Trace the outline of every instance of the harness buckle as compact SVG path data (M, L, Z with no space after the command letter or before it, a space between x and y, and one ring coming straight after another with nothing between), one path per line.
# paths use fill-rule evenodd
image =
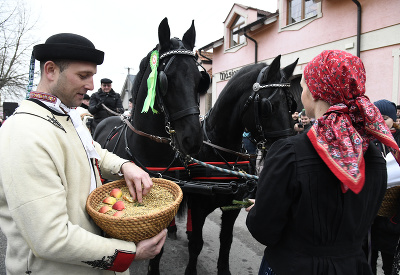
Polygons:
M258 91L260 90L260 84L256 82L256 83L253 84L253 91L257 92Z

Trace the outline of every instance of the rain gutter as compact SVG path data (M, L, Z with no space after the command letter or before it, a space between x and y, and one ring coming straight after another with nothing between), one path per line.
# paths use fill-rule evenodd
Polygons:
M360 57L360 53L361 33L361 12L362 14L361 6L360 2L357 0L352 0L357 6L357 41L357 56Z

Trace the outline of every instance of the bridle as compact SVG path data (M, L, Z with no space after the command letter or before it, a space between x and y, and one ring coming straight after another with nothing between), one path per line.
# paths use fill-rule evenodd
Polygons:
M241 113L242 118L252 102L253 102L253 105L255 117L255 125L257 130L258 136L254 137L257 142L261 142L266 143L268 139L272 138L276 138L284 136L288 136L292 134L292 129L290 128L285 129L277 131L269 131L268 133L264 133L263 128L260 122L260 111L259 107L262 100L267 109L266 112L272 113L272 105L271 101L273 97L277 94L280 88L289 88L291 85L287 80L285 75L283 71L281 72L283 75L279 83L275 83L263 85L259 85L268 66L266 66L259 73L256 81L253 85L252 89L253 91L246 101L243 109ZM275 88L272 93L268 98L264 98L260 101L260 96L259 91L268 88ZM285 89L285 93L286 97L291 97ZM289 110L292 109L287 100Z
M200 115L199 105L194 106L178 111L174 113L170 114L164 104L163 97L167 92L167 88L165 82L168 82L167 77L165 73L171 65L175 59L177 55L184 55L192 57L197 65L201 66L205 72L204 67L196 61L196 55L192 51L185 49L183 43L179 39L175 38L179 43L179 48L174 50L169 51L164 53L160 56L160 64L163 59L162 65L157 69L159 70L158 75L159 79L158 84L156 87L156 100L157 104L161 111L164 115L165 119L165 129L170 138L153 135L139 130L134 127L129 119L125 117L120 114L115 112L108 108L103 104L102 105L105 110L114 115L120 116L127 126L134 132L139 135L150 139L159 143L169 143L174 150L177 150L173 143L173 135L177 132L175 132L170 123L186 116L193 115ZM169 57L172 56L166 63L165 58Z
M163 97L167 91L161 91L160 85L157 85L157 94L156 98L158 106L164 114L166 121L167 128L171 129L170 122L175 121L183 117L190 115L200 115L199 105L192 106L183 110L170 114L165 106L163 101ZM165 53L160 56L160 63L165 57L172 56L167 63L163 62L162 65L164 68L162 71L160 67L159 77L161 82L162 82L161 78L166 77L165 73L171 65L175 59L177 55L185 55L193 57L196 64L198 64L195 58L195 54L191 51L184 49L183 43L179 39L180 48L176 50L172 50Z
M254 83L252 88L253 90L252 94L249 96L245 103L241 113L241 118L249 107L252 102L253 102L255 118L255 123L258 134L255 138L256 142L262 144L266 144L268 138L276 138L284 136L288 136L292 134L292 129L288 128L283 130L275 131L271 131L266 134L264 132L262 126L260 122L260 112L259 108L260 104L260 98L259 91L263 89L272 88L276 88L269 97L263 100L270 112L272 111L272 105L271 101L273 97L278 93L279 88L288 88L292 85L287 82L286 77L283 71L281 72L283 75L281 79L280 83L275 83L263 85L259 85L268 66L267 66L262 69L258 75L256 83ZM215 149L215 151L223 160L224 158L218 153L217 149L237 156L241 158L246 159L256 158L257 155L248 154L234 151L227 148L222 147L212 143L209 139L207 135L206 128L206 121L208 116L212 110L212 109L204 116L203 125L203 132L206 139L203 143ZM286 96L289 96L287 92L285 90Z

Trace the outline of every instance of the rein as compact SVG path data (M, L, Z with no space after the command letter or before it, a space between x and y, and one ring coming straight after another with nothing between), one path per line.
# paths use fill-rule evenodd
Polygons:
M203 141L203 143L209 146L225 152L230 153L232 154L248 160L248 159L257 158L257 155L253 154L248 154L242 153L235 151L219 146L207 141Z
M138 130L135 128L133 126L129 121L128 119L124 117L123 120L130 129L134 132L139 135L150 139L159 143L163 143L166 144L171 142L171 139L169 138L162 137L154 135L148 134L139 130Z
M257 82L253 84L253 93L249 97L246 102L243 109L242 114L246 111L252 101L254 102L255 114L255 121L257 130L265 143L266 138L273 138L278 137L282 135L288 135L291 133L291 129L282 130L278 131L274 131L268 132L268 135L265 135L258 117L259 113L258 106L260 97L258 93L259 90L269 88L276 88L274 92L266 99L272 110L272 105L270 101L275 95L277 92L278 88L287 88L291 86L290 83L277 83L262 85L260 85L264 72L269 66L262 68L257 78ZM205 116L203 124L203 131L206 137L207 141L203 141L203 143L209 146L222 151L238 156L242 158L247 159L257 158L257 155L251 154L246 154L231 150L214 144L209 140L207 136L205 124L207 115Z
M206 139L207 140L203 140L203 143L215 149L229 153L237 156L247 160L254 158L257 158L257 155L247 154L235 151L232 150L212 143L208 137L206 129L206 124L207 114L204 118L203 123L203 132ZM218 151L215 152L219 155ZM220 156L222 159L224 158L220 155Z
M115 112L109 108L103 103L101 104L104 109L111 114L118 116L119 116L122 114Z

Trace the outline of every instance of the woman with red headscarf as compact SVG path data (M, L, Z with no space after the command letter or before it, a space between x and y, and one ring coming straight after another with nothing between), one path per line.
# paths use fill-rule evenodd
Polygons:
M362 242L377 213L386 190L387 174L385 161L376 146L370 146L370 142L377 139L390 149L400 164L400 155L399 148L394 140L379 111L365 95L365 70L361 59L346 52L345 51L324 51L307 64L304 70L302 82L302 101L307 114L317 119L306 134L295 136L275 142L268 152L259 180L255 204L250 208L246 223L253 237L266 246L259 274L302 274L306 275L319 274L373 274L362 249Z

